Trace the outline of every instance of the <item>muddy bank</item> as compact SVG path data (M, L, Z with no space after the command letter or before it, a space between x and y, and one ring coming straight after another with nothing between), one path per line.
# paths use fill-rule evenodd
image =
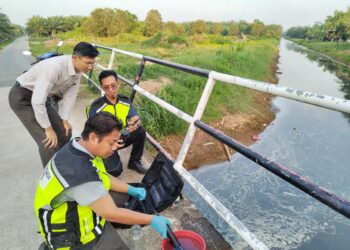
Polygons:
M270 123L275 119L275 114L271 108L271 100L273 96L269 94L256 91L250 89L250 95L254 102L254 106L249 112L241 113L228 113L220 120L208 124L212 127L222 132L241 143L248 146L254 143L255 139L253 135L259 135L266 127ZM236 152L222 143L198 129L197 130L184 163L184 167L187 169L193 169L205 165L228 160L231 155ZM164 148L176 159L185 135L169 135L161 143ZM279 82L276 76L278 57L279 59L278 52L276 52L275 57L274 64L270 66L270 74L267 78L266 81L273 83Z

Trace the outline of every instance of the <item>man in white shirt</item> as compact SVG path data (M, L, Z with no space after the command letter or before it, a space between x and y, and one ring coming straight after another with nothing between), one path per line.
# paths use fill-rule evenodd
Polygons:
M71 136L71 126L68 121L69 116L74 106L78 92L81 76L81 74L91 70L99 53L93 45L85 42L80 42L74 47L72 55L59 56L47 59L38 63L17 78L16 83L12 88L9 94L9 103L11 107L38 145L43 168L48 163L57 150L69 141ZM58 112L58 101L61 101L60 109Z

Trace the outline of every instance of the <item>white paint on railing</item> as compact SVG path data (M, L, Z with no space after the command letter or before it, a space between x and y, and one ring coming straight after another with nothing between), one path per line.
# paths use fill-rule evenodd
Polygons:
M114 48L112 48L112 50L121 54L130 56L136 58L140 59L141 60L143 59L143 55L141 54L131 52L118 49Z
M322 95L307 91L295 89L295 88L281 86L259 81L252 80L226 74L220 73L214 71L210 73L214 79L233 84L245 87L263 92L270 93L279 96L298 101L334 110L343 112L350 113L350 101L343 99L329 96L325 95Z
M110 60L108 65L108 69L112 69L115 56L115 52L113 49L111 55Z
M215 80L210 76L209 76L201 97L197 106L194 116L193 122L191 122L188 130L175 163L175 165L182 166L185 158L187 154L192 141L195 134L196 128L194 125L194 121L197 120L201 120L203 114L207 103L211 94L213 88L215 84Z

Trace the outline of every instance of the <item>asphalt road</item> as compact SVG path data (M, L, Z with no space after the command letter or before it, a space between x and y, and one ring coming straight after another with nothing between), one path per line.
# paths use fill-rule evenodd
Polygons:
M8 93L16 78L19 74L29 67L32 60L30 57L22 55L22 51L28 49L28 43L24 37L18 39L0 51L0 141L0 201L0 237L1 249L22 249L38 249L39 244L42 242L41 236L37 233L38 229L33 206L33 200L36 184L42 170L41 162L39 156L36 144L19 120L9 107L8 100Z
M15 80L22 72L30 67L30 64L33 60L31 56L26 56L22 54L22 51L29 49L28 44L27 37L22 37L17 39L12 43L0 51L0 87L7 86L12 86Z

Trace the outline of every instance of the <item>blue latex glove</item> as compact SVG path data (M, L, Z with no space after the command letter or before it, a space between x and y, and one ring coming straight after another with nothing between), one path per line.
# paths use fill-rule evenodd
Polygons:
M146 190L143 188L139 188L129 185L128 188L127 194L139 200L144 200L146 196Z
M167 225L171 225L171 223L167 218L162 216L154 215L150 225L151 225L152 228L162 236L162 238L167 238Z

